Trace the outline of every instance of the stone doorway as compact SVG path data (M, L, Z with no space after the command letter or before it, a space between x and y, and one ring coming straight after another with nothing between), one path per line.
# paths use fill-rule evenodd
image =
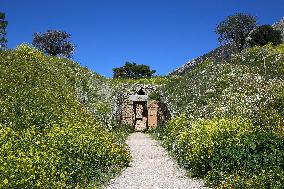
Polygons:
M147 101L138 101L133 103L134 115L135 119L134 122L134 126L136 131L143 131L147 129L148 121L148 114L147 105Z
M159 101L148 98L148 94L155 90L152 88L147 88L140 86L142 87L135 87L135 91L124 94L120 96L119 100L119 105L117 109L119 118L122 124L126 124L134 128L134 130L139 132L155 128L166 120L168 116L164 104Z

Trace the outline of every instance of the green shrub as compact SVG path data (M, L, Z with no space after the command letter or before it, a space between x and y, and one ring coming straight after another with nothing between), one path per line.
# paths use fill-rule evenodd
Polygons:
M191 121L189 124L185 116L172 118L165 127L157 130L159 138L163 141L163 143L174 155L177 159L179 163L189 171L190 175L194 176L205 177L209 186L220 188L282 188L284 183L283 174L284 176L284 155L283 148L284 140L283 136L272 132L260 131L254 127L251 121L241 118L223 118L208 120Z
M235 142L225 148L221 148L214 153L214 157L211 162L212 168L207 175L207 179L211 185L220 187L221 188L253 188L257 189L274 188L284 188L284 151L283 153L284 138L272 132L267 132L255 131L240 137L238 142Z
M250 33L248 42L250 46L263 46L269 44L267 43L271 43L274 45L278 45L282 43L282 37L281 33L283 33L279 30L275 30L271 25L261 25L263 26L259 26L256 28Z
M215 151L221 149L226 148L235 142L238 142L241 136L251 131L252 129L252 124L245 120L240 118L234 119L227 119L221 118L223 119L215 119L211 120L199 121L192 123L192 127L189 131L190 140L191 148L187 155L186 160L190 162L190 168L193 174L200 175L206 174L212 167L211 163L214 156Z
M150 93L148 98L151 100L161 101L159 100L161 100L161 96L159 92L155 91L151 93Z
M105 132L96 127L83 125L71 126L53 125L51 130L46 133L37 132L37 129L31 128L25 131L17 132L8 127L0 130L2 135L3 131L6 134L0 136L1 146L0 168L1 172L0 181L7 180L7 183L1 182L0 187L7 188L14 187L25 188L44 187L48 186L54 188L73 188L76 186L85 187L89 184L94 181L99 183L103 173L108 173L115 169L127 166L130 158L129 152L122 147L112 142L113 139Z

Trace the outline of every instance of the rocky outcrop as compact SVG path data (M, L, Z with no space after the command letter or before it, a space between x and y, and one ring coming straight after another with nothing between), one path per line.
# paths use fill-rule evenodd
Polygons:
M179 68L170 73L170 75L183 75L187 73L196 65L200 63L209 60L207 61L212 61L218 63L226 61L230 58L231 55L237 52L237 50L235 47L235 46L229 44L227 45L221 46L197 58L190 61L189 61Z
M274 28L281 31L282 32L283 40L284 42L284 16L280 21L272 25L273 27Z

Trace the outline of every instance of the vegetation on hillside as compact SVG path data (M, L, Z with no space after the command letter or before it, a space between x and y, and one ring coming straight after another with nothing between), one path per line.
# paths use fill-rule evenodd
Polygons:
M125 135L114 134L110 119L110 113L105 107L112 102L108 87L103 78L69 60L63 58L49 57L38 51L23 44L15 50L0 51L0 154L0 188L40 188L44 187L59 188L84 188L90 185L100 185L113 173L128 165L130 158L130 154L125 148L120 137L125 137Z
M229 63L215 64L211 62L204 62L196 66L193 70L183 77L172 80L161 89L163 99L174 116L165 126L158 129L156 133L166 147L174 153L180 164L187 168L191 175L202 177L206 179L209 186L220 188L284 188L284 182L284 99L284 45L275 46L268 45L245 50L233 58Z
M157 76L153 77L139 78L134 79L128 78L119 78L107 79L109 84L114 86L118 86L126 84L131 85L143 84L158 85L162 85L167 83L174 78L178 78L179 76L170 77L168 76Z
M192 62L179 73L186 74L182 77L174 76L161 77L153 76L156 70L151 70L149 66L128 62L120 68L114 68L114 79L106 79L64 57L70 58L75 48L69 39L71 35L63 31L49 30L45 34L35 33L33 43L36 49L23 44L14 50L6 50L6 26L5 14L0 12L0 174L0 188L84 188L100 186L123 168L129 165L131 155L123 143L131 129L127 126L119 125L115 119L117 101L122 93L128 94L136 92L144 85L150 89L149 99L163 101L168 107L173 117L163 126L154 131L156 135L175 156L180 164L187 169L190 175L205 178L209 186L217 188L273 188L277 189L284 188L284 45L280 45L280 33L269 26L262 26L253 31L256 26L256 19L252 16L240 13L228 17L218 25L216 31L220 36L218 40L226 45ZM244 49L249 35L251 34L251 46L260 45L249 49ZM223 63L210 62L210 57ZM233 55L237 50L241 53Z

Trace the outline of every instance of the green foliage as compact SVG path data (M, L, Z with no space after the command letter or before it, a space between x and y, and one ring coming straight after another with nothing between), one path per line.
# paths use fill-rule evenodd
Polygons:
M112 125L112 129L110 131L111 135L112 133L113 138L115 138L117 144L124 145L126 140L129 135L129 133L133 133L134 132L134 128L129 126L129 125L118 123L116 122L118 121L113 121Z
M276 30L270 25L263 25L258 27L254 30L253 30L249 36L249 42L250 46L263 46L269 44L267 43L271 43L274 45L278 45L282 43L282 38L281 31L277 30Z
M231 61L233 63L236 65L244 65L250 70L249 72L257 74L264 77L272 79L273 78L283 78L284 70L284 63L283 65L284 57L284 45L273 46L272 44L269 44L262 47L260 46L256 46L256 47L245 50L240 54L239 55L235 55Z
M151 100L161 101L159 100L161 100L161 96L159 92L157 91L153 91L155 92L150 93L148 98Z
M75 46L71 43L70 39L71 35L68 33L64 31L53 30L49 30L45 33L40 33L38 32L34 34L32 44L41 51L51 56L61 56L65 57L70 58L74 52L75 48Z
M283 179L284 171L284 154L283 150L284 139L281 135L271 132L266 132L255 129L249 120L241 118L222 118L218 119L193 121L189 122L187 116L182 116L173 118L167 123L166 127L159 129L156 134L163 142L168 149L173 152L179 163L184 167L188 169L190 174L194 176L205 177L209 185L214 187L221 188L282 188L284 185Z
M128 62L126 62L125 65L119 68L114 68L113 70L114 76L112 77L117 78L138 78L149 77L154 76L152 75L156 72L155 70L151 70L149 66L141 64L132 63Z
M216 29L216 33L220 36L219 37L218 39L220 43L231 43L235 44L239 51L241 52L243 49L246 42L246 38L248 37L250 32L256 27L256 22L257 22L256 18L250 15L242 13L237 13L235 14L227 17L224 21L220 22Z
M128 84L134 85L139 84L147 84L158 85L162 85L166 84L171 80L174 78L165 76L164 77L158 76L152 76L154 77L138 78L131 79L129 78L117 78L109 79L108 82L112 85L116 86L117 85L122 85L127 83Z
M155 86L157 87L156 91L157 89L156 93L161 93L157 91L159 90L159 88L175 78L169 77L162 77L154 76L156 77L138 78L134 79L126 78L118 78L108 79L107 82L112 88L114 92L117 96L118 93L134 93L138 91L134 91L134 90L137 85Z
M4 49L8 46L7 45L6 30L8 23L5 19L5 13L0 12L0 50Z
M235 142L225 148L222 148L215 150L214 157L211 162L212 167L207 176L207 180L213 185L218 186L221 188L248 188L263 189L270 188L279 189L284 187L284 153L283 151L284 137L272 132L254 131L244 135L243 135Z
M213 156L215 159L215 151L221 149L225 148L236 142L238 142L240 137L250 131L252 127L252 125L246 121L242 119L226 119L222 118L222 119L211 120L199 121L192 123L191 127L192 127L189 133L185 133L185 136L189 134L191 146L189 154L187 154L186 160L189 162L191 171L195 174L199 175L203 175L207 173L213 166L211 165Z
M105 106L99 104L108 101L107 96L102 92L108 87L103 82L102 78L73 62L64 58L47 57L42 53L25 45L23 45L12 51L0 51L0 154L0 188L43 188L47 187L56 188L85 188L91 184L100 185L107 180L108 176L128 165L130 158L130 154L124 147L123 141L126 135L126 131L116 135L105 120L100 120L98 114L105 114L106 119L109 113Z

